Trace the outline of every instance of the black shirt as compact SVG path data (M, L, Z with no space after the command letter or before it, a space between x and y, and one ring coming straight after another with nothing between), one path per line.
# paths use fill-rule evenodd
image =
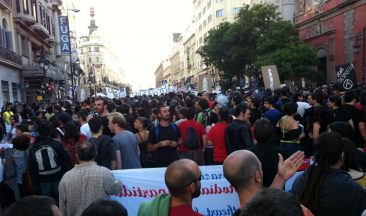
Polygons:
M113 135L108 126L109 118L108 120L107 114L106 116L100 117L102 121L103 125L103 135L106 135L112 137Z
M91 137L89 140L90 142L95 144L97 148L97 157L96 155L95 161L98 165L111 169L111 161L116 160L116 148L110 136L102 135L97 138Z
M323 183L323 187L319 189L320 191L317 204L317 209L312 211L314 215L321 216L329 216L327 215L336 216L360 216L366 208L366 191L358 184L354 181L348 173L342 170L335 169L331 169L326 175ZM293 193L300 199L303 189L304 189L307 177L310 174L309 169L295 179L291 192Z
M350 118L351 117L347 115L346 111L342 108L338 108L336 109L332 109L330 112L330 119L329 124L336 121L348 122Z
M149 133L149 139L148 137L149 144L153 144L154 145L158 144L159 141L169 140L178 142L179 136L179 131L177 127L173 124L168 125L170 126L164 127L159 124L158 126L152 128ZM178 154L177 147L163 146L165 147L160 147L154 152L153 153L154 158L157 162L157 166L161 167L165 167L169 165L171 163L179 159Z
M265 187L269 187L273 181L277 173L279 157L278 158L278 153L282 154L285 160L288 156L284 150L280 148L274 146L270 143L264 143L258 142L255 146L249 149L251 151L256 155L261 162L262 166L263 174L263 186Z
M344 108L345 110L350 119L352 119L354 127L354 140L356 144L357 147L359 147L363 146L363 143L364 141L361 135L358 124L361 122L365 122L365 115L359 110L352 105L346 104L345 103Z

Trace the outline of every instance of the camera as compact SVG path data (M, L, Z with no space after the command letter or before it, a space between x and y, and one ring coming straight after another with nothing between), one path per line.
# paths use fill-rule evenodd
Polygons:
M99 113L93 110L94 111L92 111L88 114L91 115L94 117L99 117Z

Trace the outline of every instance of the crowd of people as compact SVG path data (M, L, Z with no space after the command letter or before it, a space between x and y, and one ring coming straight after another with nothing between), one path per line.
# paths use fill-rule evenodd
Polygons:
M165 182L170 194L156 196L151 203L145 203L140 206L138 215L202 215L192 210L192 200L200 195L201 172L198 166L209 165L222 165L225 177L238 193L240 205L234 215L361 215L366 209L366 147L366 91L352 90L340 92L327 86L309 91L292 91L287 87L275 90L229 90L221 94L199 93L171 93L163 95L139 96L111 100L103 97L90 98L80 103L63 101L48 103L22 104L7 104L3 107L0 123L1 154L3 169L2 181L0 185L0 201L2 209L7 209L6 215L127 215L126 209L118 202L102 199L121 193L122 184L114 178L111 170L166 167ZM290 192L283 192L285 182L299 171L305 171L295 179ZM49 212L43 214L38 211Z

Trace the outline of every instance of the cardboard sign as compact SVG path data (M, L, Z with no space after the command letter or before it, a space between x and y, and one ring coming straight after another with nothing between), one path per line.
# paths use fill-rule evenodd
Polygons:
M348 64L339 65L334 68L336 69L337 83L340 91L341 90L348 90L353 89L357 87L356 74L355 68L353 64L352 63L348 63Z
M273 90L279 88L280 88L280 82L278 73L276 65L270 65L268 66L263 66L261 67L262 75L264 83L266 89L268 88Z

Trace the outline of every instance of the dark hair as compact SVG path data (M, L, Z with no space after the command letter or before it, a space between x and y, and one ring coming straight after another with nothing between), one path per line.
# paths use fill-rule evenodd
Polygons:
M183 107L179 109L179 113L185 118L187 117L187 113L189 109L194 109L190 107L189 108L185 107Z
M97 200L92 203L83 211L82 216L126 216L129 214L128 213L124 206L122 205L118 202L114 200L110 200L100 199L101 200Z
M96 97L94 101L103 101L103 106L106 105L108 105L108 100L106 98L102 97L97 97L97 99Z
M103 125L102 121L99 117L95 117L93 118L88 121L89 127L91 132L95 134L99 132Z
M271 96L267 97L264 99L264 102L266 102L271 105L275 104L275 101L273 97Z
M317 103L321 104L323 101L323 96L321 91L316 91L310 95L312 96L311 97L312 99L317 101Z
M235 95L232 100L233 100L234 104L237 105L241 103L242 101L242 97L241 99L240 95Z
M343 170L348 171L350 170L348 169L352 169L356 170L361 171L360 163L359 162L358 158L357 151L355 143L351 140L346 138L343 138L344 146L344 155Z
M146 129L148 126L148 119L144 117L139 117L135 119L139 121L142 123L144 129Z
M348 90L350 91L346 91L346 92L343 99L345 104L346 103L352 102L352 100L356 100L357 96L356 92L353 90Z
M195 110L192 108L191 108L187 110L186 113L185 117L189 120L193 119L195 116Z
M229 112L227 108L225 107L221 107L218 112L220 121L223 122L229 122Z
M87 117L87 113L83 110L79 110L81 111L78 111L76 115L82 119L84 121L86 121Z
M17 129L24 133L24 132L28 132L28 128L26 124L23 123L18 125L17 124L16 129Z
M342 101L340 97L333 95L332 95L327 99L331 102L336 104L335 105L338 107L341 107L342 105Z
M78 126L72 122L67 122L66 124L65 122L63 129L64 127L64 140L72 139L79 140L80 136L80 130Z
M107 106L108 112L113 112L114 109L116 109L116 105L113 103L108 103Z
M284 114L289 116L295 114L297 112L298 106L296 102L289 102L285 104L284 107Z
M246 104L244 103L240 103L240 104L236 106L235 111L235 116L239 116L241 114L239 113L244 113L246 112L248 108Z
M200 99L198 102L198 103L202 110L208 109L209 108L209 104L207 100L205 99Z
M54 105L53 109L55 110L62 111L62 107L59 105Z
M273 127L271 121L265 118L263 118L257 120L254 125L254 135L255 137L258 142L265 142L270 141L272 134Z
M258 99L256 97L252 97L251 99L251 103L255 106L254 107L258 108L260 103Z
M25 151L29 148L30 142L31 141L29 136L25 135L20 135L22 136L18 136L12 139L13 148L17 150L24 151Z
M131 106L127 104L123 104L121 105L116 108L116 112L118 112L122 114L128 114L131 107Z
M282 216L286 215L297 216L303 216L302 208L299 201L295 195L291 194L279 189L273 188L265 188L257 193L246 205L244 209L242 209L240 216L253 216L257 215L266 216Z
M353 138L354 130L352 126L349 123L341 121L337 121L330 124L329 127L332 132L335 132L342 136L342 137L351 139Z
M50 136L52 130L52 126L50 122L46 120L41 120L38 124L37 130L40 135L43 136L47 137Z
M79 143L78 142L77 147L76 151L77 155L81 161L93 161L97 154L97 150L95 144L92 143L88 141L83 141L85 142Z
M16 122L17 124L19 121L19 119L17 115L11 115L10 118L14 118L14 119Z
M283 96L288 96L289 89L287 88L289 87L281 87L281 89L279 91L280 95Z
M47 196L40 196L30 195L32 196L27 196L22 198L17 202L12 205L5 214L5 216L54 216L52 206L56 206L56 205L55 201L51 198Z
M64 112L62 113L57 116L58 120L62 122L62 123L66 123L66 122L70 121L70 117L72 117L67 113Z
M344 149L344 143L341 136L334 132L325 132L320 135L316 141L314 146L315 150L314 156L315 160L314 164L310 166L309 174L303 190L301 194L300 199L301 203L309 208L312 212L316 213L318 206L318 199L324 183L325 178L332 165L336 164L339 160Z

